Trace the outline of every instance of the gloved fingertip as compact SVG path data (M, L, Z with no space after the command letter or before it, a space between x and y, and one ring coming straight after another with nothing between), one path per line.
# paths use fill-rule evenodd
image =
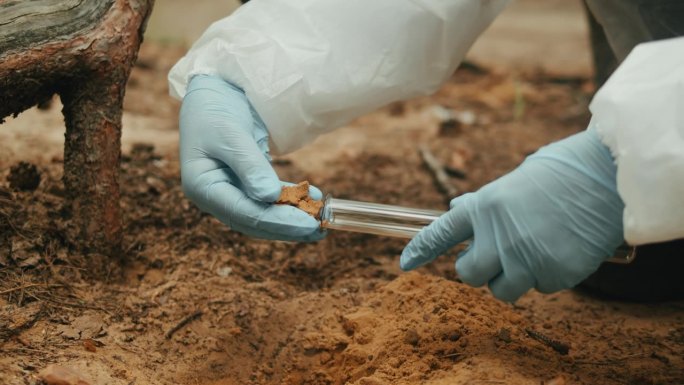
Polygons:
M327 235L327 231L317 228L310 229L303 231L301 228L294 231L287 231L283 232L281 231L276 233L263 229L240 225L241 224L236 224L231 228L234 230L248 236L261 239L289 242L300 242L311 243L323 240Z
M326 238L328 234L327 230L319 229L308 235L306 236L301 238L300 241L303 242L312 243L320 241Z
M509 303L513 303L517 301L523 293L520 293L512 291L500 289L495 286L490 285L490 290L493 296L501 301Z
M261 220L258 226L263 230L273 234L279 234L297 240L308 237L320 232L320 222L312 216L297 208L287 205L269 205L261 216Z
M322 191L318 188L312 185L310 185L309 188L309 194L312 199L317 200L321 200L323 199L323 195Z
M400 268L404 271L410 271L416 268L421 266L425 262L425 258L423 258L416 252L412 249L409 244L402 252L400 259Z
M464 200L466 195L468 195L469 194L465 194L456 197L452 199L451 200L449 204L450 209L452 209L462 201Z
M484 278L473 269L473 264L471 260L473 257L469 250L466 250L458 254L458 257L455 263L455 269L458 276L461 281L471 286L476 287L480 287L484 285L489 277Z
M412 256L411 256L407 253L405 251L401 253L400 260L400 266L401 270L405 271L409 271L415 268Z
M502 301L512 303L516 301L531 288L534 284L524 277L518 277L517 280L503 274L502 274L489 282L489 288L494 297Z
M464 258L467 253L466 251L459 253L456 261L454 266L459 279L463 282L472 286L476 286L470 283L470 275L466 267L466 263L464 262Z
M313 217L308 214L301 212L303 219L297 219L292 221L297 225L291 228L292 235L300 237L307 237L317 233L320 231L320 222ZM298 209L294 210L302 211Z
M454 208L454 207L457 203L458 198L455 198L450 201L449 206L450 209Z

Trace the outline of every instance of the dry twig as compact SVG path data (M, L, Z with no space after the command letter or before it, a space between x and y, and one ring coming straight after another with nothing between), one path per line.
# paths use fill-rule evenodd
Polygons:
M429 149L427 145L423 144L419 146L419 150L422 160L433 176L435 182L442 191L442 192L446 194L448 199L454 198L459 194L459 190L452 184L446 171L444 166Z
M444 358L448 358L461 356L465 353L450 353L452 354L448 354L437 357L441 359Z
M0 291L0 295L2 295L10 293L16 291L34 287L43 287L47 288L62 287L62 285L55 284L51 284L31 283L33 284L28 284L15 287L6 290Z
M569 345L553 339L545 335L533 330L529 329L524 329L528 336L550 347L557 352L562 355L567 355L570 349Z
M200 310L197 310L184 318L173 327L165 334L165 339L169 339L179 330L188 324L196 319L197 319L204 313Z

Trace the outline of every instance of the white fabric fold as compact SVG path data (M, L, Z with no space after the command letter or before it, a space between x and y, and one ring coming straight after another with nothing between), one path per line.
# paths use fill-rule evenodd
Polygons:
M213 24L169 73L170 91L174 97L183 98L189 78L197 74L216 74L241 87L267 126L277 153L289 152L309 142L322 133L343 125L359 116L392 102L434 92L454 71L473 42L503 8L509 0L260 0L247 3L230 16Z
M635 47L625 60L596 95L590 105L597 131L606 145L610 148L617 163L617 180L618 192L626 205L623 217L625 238L630 244L637 245L684 238L684 37L639 44Z

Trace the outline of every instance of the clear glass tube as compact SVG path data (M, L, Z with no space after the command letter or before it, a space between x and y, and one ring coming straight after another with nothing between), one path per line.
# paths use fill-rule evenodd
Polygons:
M438 210L420 209L334 198L329 194L325 199L321 214L321 227L329 229L348 231L386 236L405 238L412 238L423 228L446 212ZM635 248L623 244L607 262L622 264L630 263L636 256ZM470 243L469 239L464 244Z
M411 238L423 228L442 215L444 211L424 209L419 209L397 206L340 199L328 195L325 200L321 215L322 227L331 229L405 238Z

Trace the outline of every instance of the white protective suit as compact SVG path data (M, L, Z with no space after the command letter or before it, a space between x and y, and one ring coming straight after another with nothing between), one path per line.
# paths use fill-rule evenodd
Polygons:
M268 128L276 151L281 153L294 150L324 133L391 102L434 92L451 76L473 42L507 4L508 0L259 0L245 4L232 15L213 24L169 73L170 91L174 97L183 98L189 78L197 74L218 75L242 88ZM639 45L596 96L590 107L603 140L611 149L618 163L618 190L626 206L624 214L625 239L633 245L684 238L684 37Z

